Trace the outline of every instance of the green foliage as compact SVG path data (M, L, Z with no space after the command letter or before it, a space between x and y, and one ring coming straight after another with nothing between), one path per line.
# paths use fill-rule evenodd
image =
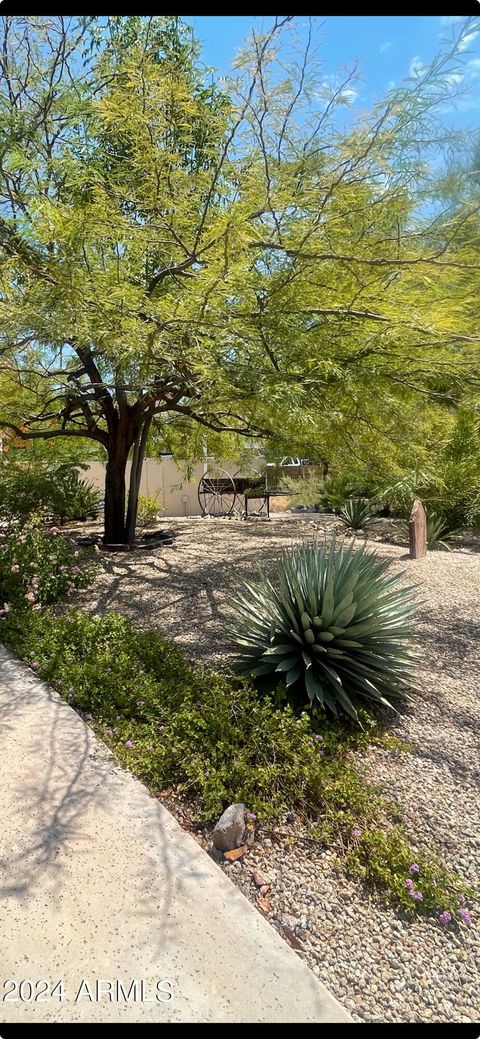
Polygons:
M276 588L267 577L255 585L245 584L235 603L236 623L233 633L240 651L236 667L240 673L250 674L266 688L274 688L282 678L293 694L334 714L346 714L358 720L356 704L391 706L388 698L406 697L414 658L407 645L413 635L412 619L414 612L412 590L397 587L397 577L385 574L391 563L367 552L365 547L337 546L333 541L330 548L314 545L284 554L278 569Z
M50 462L17 460L8 457L3 461L0 455L0 517L8 522L14 518L27 523L32 515L44 516L57 522L78 519L86 519L97 515L100 502L100 493L79 475L79 464L68 461L57 461L53 458Z
M153 631L137 631L123 618L114 614L101 617L72 612L61 615L31 611L17 615L9 614L0 624L1 640L24 659L76 709L89 715L96 731L131 771L147 784L154 794L171 786L186 799L201 818L214 819L230 802L243 801L259 815L261 823L280 818L286 809L296 808L312 825L314 837L347 852L346 868L411 911L437 911L452 906L450 890L461 891L459 880L426 855L418 856L394 823L399 809L384 800L380 788L364 780L355 767L351 750L361 751L373 740L383 741L385 736L364 710L359 711L364 728L310 715L286 702L282 692L260 701L251 686L242 679L218 675L188 662L183 653ZM419 886L424 893L424 901L407 898L405 881L415 858L421 866Z
M460 921L459 908L465 904L465 890L458 876L450 870L434 855L420 852L412 856L412 846L402 826L396 826L387 829L373 828L355 833L346 861L347 870L354 876L380 891L388 891L390 898L410 914L415 906L428 914L448 911L456 922ZM474 893L470 888L467 893L473 898Z
M451 528L446 518L433 512L428 512L426 519L427 547L430 550L436 547L443 547L450 551L450 547L448 543L459 531Z
M339 518L343 521L347 529L356 531L369 529L376 516L376 511L370 501L360 498L349 498L343 504L338 513Z
M41 605L54 603L75 589L87 587L92 577L91 569L81 564L81 554L73 550L70 541L61 535L57 528L53 527L48 530L27 526L0 534L0 608L0 615L13 609L23 610L34 604Z
M160 508L158 501L158 493L157 495L147 496L139 495L138 503L137 522L137 527L148 527L154 525L158 515Z
M289 504L295 506L314 506L319 509L322 506L324 498L324 482L322 478L315 473L308 473L300 478L295 478L291 476L284 476L279 483L279 490L286 494L289 499Z
M369 498L374 497L374 491L372 479L368 476L366 472L355 472L350 463L349 469L342 475L338 475L328 478L324 483L323 504L336 510L341 508L347 499L353 497L365 497Z

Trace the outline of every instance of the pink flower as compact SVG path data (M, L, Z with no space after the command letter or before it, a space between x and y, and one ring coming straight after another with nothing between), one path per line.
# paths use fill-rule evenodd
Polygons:
M33 670L37 670L39 667L40 666L38 662L34 661L30 665Z
M129 749L133 746L133 744L132 740L128 739L130 740L125 741L125 747Z
M418 873L420 872L420 868L418 864L417 863L413 863L410 868L410 872L413 873Z
M467 908L460 908L458 911L459 915L465 924L470 925L472 922L472 918Z
M17 573L20 571L20 567L18 564L14 564L11 568L11 572L16 573Z
M36 601L36 596L34 591L32 590L28 590L24 597L27 602L31 603L35 603Z
M355 838L359 838L361 835L361 830L357 828L354 828L352 831L352 836Z
M442 925L446 925L451 922L452 918L452 916L450 912L446 910L439 915L439 921Z

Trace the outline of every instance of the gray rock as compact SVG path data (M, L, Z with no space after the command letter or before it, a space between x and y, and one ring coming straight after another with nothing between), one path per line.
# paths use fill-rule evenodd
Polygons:
M224 812L218 821L214 829L212 837L214 846L222 851L230 851L241 846L245 843L245 804L237 803L229 806Z

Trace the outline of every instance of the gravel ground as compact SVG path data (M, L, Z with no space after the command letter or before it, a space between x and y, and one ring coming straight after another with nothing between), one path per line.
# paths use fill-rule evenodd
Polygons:
M291 847L291 835L298 832L294 824L285 823L286 837L261 834L242 861L222 866L271 921L358 1021L473 1022L480 1018L478 987L479 947L478 936L479 902L473 908L474 926L456 931L441 928L437 921L404 919L335 869L333 854L301 839ZM381 783L400 805L414 843L435 845L449 865L477 887L478 883L479 815L478 808L480 688L479 620L480 555L463 552L431 552L424 560L410 561L403 547L377 542L376 551L391 558L394 568L406 571L405 582L418 584L422 602L420 688L414 707L394 722L394 734L414 745L409 753L373 747L358 762L367 776ZM153 551L102 557L103 571L93 589L78 598L91 611L118 610L140 625L156 627L184 647L190 656L219 668L228 665L229 647L225 629L232 589L242 577L254 577L260 566L268 570L282 549L333 530L334 522L327 516L275 516L270 523L199 519L170 521L179 534L172 546ZM269 891L260 896L251 877L254 868L260 869L269 884Z

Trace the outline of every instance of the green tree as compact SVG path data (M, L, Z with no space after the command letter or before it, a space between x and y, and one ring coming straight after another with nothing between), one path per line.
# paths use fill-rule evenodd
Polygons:
M435 106L447 96L459 52L459 40L412 84L344 128L340 116L352 86L349 74L334 89L323 87L312 25L295 60L289 56L295 29L291 17L278 18L263 37L254 34L224 95L209 82L187 28L176 16L97 19L4 17L0 99L0 348L8 379L22 386L22 413L5 403L0 424L26 439L83 437L106 451L105 541L126 542L133 540L141 470L152 422L166 441L196 427L219 436L300 441L322 458L325 431L351 441L357 428L370 437L416 393L436 393L432 371L462 374L473 363L477 340L469 315L478 263L471 244L477 214L470 204L425 215L432 182L426 163L429 144L445 134L434 118ZM124 478L130 454L132 463L128 502Z

